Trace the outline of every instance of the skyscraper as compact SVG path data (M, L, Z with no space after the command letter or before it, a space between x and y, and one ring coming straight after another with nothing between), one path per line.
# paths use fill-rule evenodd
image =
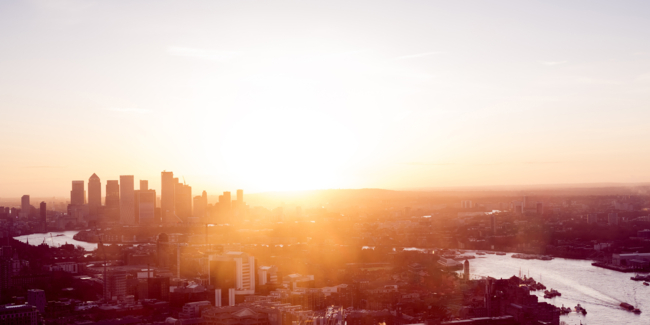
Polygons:
M139 190L141 191L145 191L149 190L148 187L148 180L140 180L139 185Z
M135 212L134 183L134 176L130 175L121 175L120 178L120 223L123 224L131 225L135 224Z
M152 225L155 221L155 212L156 194L155 190L145 190L141 189L138 191L139 201L138 208L139 224L146 225Z
M120 189L118 180L108 180L106 184L105 211L104 209L105 214L109 219L114 221L119 220L120 206Z
M203 218L205 214L205 210L206 206L203 203L203 197L201 196L195 196L193 199L193 206L192 217L200 219L196 221L200 221Z
M234 217L235 215L236 220L239 220L243 218L244 214L243 190L239 188L236 192L237 197L235 202L233 202L232 207L233 212L232 213Z
M91 216L97 215L100 209L101 205L101 182L99 177L95 173L89 178L88 189L88 199L89 211Z
M46 205L46 201L45 203L44 201L40 203L40 211L39 209L41 227L43 232L47 232L47 221L46 214L47 216Z
M238 189L236 193L237 197L237 204L239 205L243 205L244 203L244 196L243 189Z
M29 213L31 209L30 200L30 196L28 195L23 195L21 198L21 217L25 217L25 218L29 216Z
M174 178L174 184L175 188L174 190L175 210L175 214L183 221L187 221L187 218L192 217L192 199L191 186L181 183L178 178Z
M222 215L222 219L226 222L231 222L232 214L232 206L231 193L229 192L224 192L223 195L223 202L221 203Z
M81 181L72 181L72 185L71 196L70 204L75 206L79 206L85 204L85 188L84 181L80 180Z
M175 199L174 195L175 189L175 181L173 176L173 172L169 172L163 171L161 174L161 211L162 223L170 223L178 221L174 215L175 207Z

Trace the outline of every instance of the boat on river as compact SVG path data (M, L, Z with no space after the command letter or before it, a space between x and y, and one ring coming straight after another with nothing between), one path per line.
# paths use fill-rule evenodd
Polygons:
M640 309L636 308L630 304L623 302L619 305L623 308L636 314L640 314L641 313Z
M636 281L650 281L650 275L645 275L636 274L634 277L630 277L631 280Z
M544 298L550 299L556 297L561 296L561 293L558 291L554 289L549 290L545 290L544 293Z

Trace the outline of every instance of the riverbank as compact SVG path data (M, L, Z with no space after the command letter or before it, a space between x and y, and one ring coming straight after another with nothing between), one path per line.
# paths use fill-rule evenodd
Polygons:
M98 246L96 243L91 243L77 240L73 238L79 231L75 230L70 231L53 232L43 233L36 233L12 237L16 240L36 246L44 243L49 246L55 247L59 247L65 244L71 244L75 246L79 246L83 248L87 251L91 251L96 250Z
M637 268L629 267L618 266L611 264L600 262L595 262L590 265L603 268L620 272L627 273L636 272L645 273L649 271L647 270L641 270Z
M545 301L559 307L573 307L579 304L589 312L585 317L574 312L560 318L568 324L645 324L650 323L650 287L644 286L641 282L631 281L627 273L593 266L591 261L556 258L551 261L515 259L509 254L502 256L489 254L470 261L470 269L472 277L480 277L509 278L514 275L529 276L542 283L549 289L554 289L560 292L563 296L545 300L541 291L535 293L540 301ZM642 314L636 315L619 307L622 302L628 303L640 309Z

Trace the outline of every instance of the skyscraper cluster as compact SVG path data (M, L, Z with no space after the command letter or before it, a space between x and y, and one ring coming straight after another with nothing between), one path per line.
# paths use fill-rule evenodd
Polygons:
M135 180L133 175L121 175L119 180L108 180L106 184L104 204L102 206L102 188L100 179L95 173L88 179L88 191L86 192L84 181L80 180L72 181L72 187L68 209L69 216L78 220L118 222L125 225L151 224L196 223L226 223L234 221L233 218L241 219L245 216L246 208L243 197L243 190L237 190L236 200L232 201L230 192L224 192L214 205L208 204L208 196L206 190L199 196L192 197L192 187L183 182L170 171L162 171L161 176L160 202L154 190L150 188L148 180L139 180L139 189L135 190ZM29 196L23 198L28 204Z
M163 223L189 222L194 223L230 223L244 218L246 213L246 206L243 195L243 190L237 190L237 196L236 201L232 200L230 192L223 192L215 204L208 204L208 199L207 192L203 190L202 195L192 197L192 188L184 182L182 184L179 178L174 177L173 172L163 171L161 174L161 214Z
M102 190L100 178L94 173L89 179L88 184L88 200L86 200L84 185L84 181L72 181L72 187L70 204L68 207L68 214L79 219L83 218L89 220L96 221L101 219L107 221L119 221L119 223L127 225L134 225L142 223L151 223L160 219L156 217L156 196L155 191L148 188L148 181L144 180L140 180L140 190L135 189L134 175L121 175L119 180L108 180L106 184L105 193L104 205L102 205Z

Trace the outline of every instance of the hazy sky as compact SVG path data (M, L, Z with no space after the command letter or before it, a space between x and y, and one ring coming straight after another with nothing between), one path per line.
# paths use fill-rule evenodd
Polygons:
M68 196L73 178L86 180L94 171L104 181L126 175L149 180L152 187L159 188L161 170L173 170L198 191L214 192L242 188L249 192L272 190L369 187L390 188L524 184L650 181L650 3L646 1L349 1L4 1L0 3L0 196Z

